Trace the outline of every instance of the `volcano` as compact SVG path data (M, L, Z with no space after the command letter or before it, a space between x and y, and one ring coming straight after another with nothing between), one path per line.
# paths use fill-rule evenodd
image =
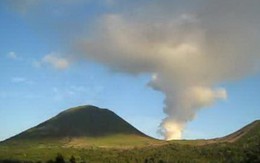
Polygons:
M136 135L146 137L146 135L141 132L113 112L107 109L103 109L93 106L90 105L86 106L82 106L69 109L46 121L12 138L19 139L28 139L51 138L60 138L67 137L71 138L76 137L101 137L115 135L119 134L128 135Z
M159 141L146 135L131 125L126 121L113 112L107 109L99 108L95 106L89 105L85 106L81 106L69 109L60 113L56 116L38 125L4 141L4 143L10 143L18 144L27 142L32 143L50 143L57 142L62 146L84 147L91 146L118 146L137 145L141 145L153 143Z

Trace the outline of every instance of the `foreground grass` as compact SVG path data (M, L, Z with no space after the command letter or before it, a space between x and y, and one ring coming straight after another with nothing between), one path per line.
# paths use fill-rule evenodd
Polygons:
M112 135L114 136L109 136L97 138L92 138L94 137L88 138L77 138L71 139L66 143L65 147L83 148L94 147L110 148L114 148L127 149L137 147L143 147L153 145L158 145L165 144L165 141L158 140L146 137L135 135Z
M159 163L168 162L235 162L233 163L242 162L260 162L259 152L260 154L260 140L258 139L245 144L235 143L224 143L201 146L184 145L173 143L159 146L137 147L129 149L111 148L90 147L86 148L75 148L61 147L57 145L49 144L41 145L43 144L36 144L16 146L1 146L0 151L0 160L12 160L29 161L38 162L36 161L46 162L51 159L54 159L58 153L62 154L65 160L69 161L72 156L75 157L76 162L111 162L115 163L140 162L161 162Z
M8 141L0 144L0 160L14 160L38 162L36 161L46 162L56 157L58 153L62 154L66 162L68 162L72 156L75 158L76 162L84 162L129 163L135 162L138 163L148 162L155 163L162 163L167 162L171 163L178 162L182 163L187 162L212 163L225 162L237 163L241 162L256 163L260 163L260 123L258 122L252 130L246 132L244 135L234 142L226 141L219 139L220 141L214 140L214 143L208 143L208 140L199 140L189 141L185 140L179 141L164 142L152 139L143 138L133 136L115 135L110 137L91 139L87 138L81 139L47 139L39 141L28 140L16 141Z
M125 156L121 153L126 153L132 150L144 148L151 146L156 146L165 144L165 142L163 141L145 137L133 135L112 135L114 136L109 136L97 138L86 138L68 139L70 138L62 139L42 139L41 141L37 140L22 140L10 141L4 142L0 144L0 160L11 160L32 161L34 162L41 161L45 162L55 157L59 152L64 156L65 160L69 160L70 157L73 156L79 161L85 161L98 162L98 160L116 160L120 156Z

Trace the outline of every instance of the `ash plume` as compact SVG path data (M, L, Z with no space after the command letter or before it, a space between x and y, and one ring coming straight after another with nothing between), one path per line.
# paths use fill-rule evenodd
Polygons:
M152 22L143 23L127 22L121 16L115 15L109 15L105 17L102 32L102 36L98 36L96 40L88 42L83 42L82 48L86 50L87 57L102 62L117 71L121 71L129 73L142 73L147 72L153 74L151 81L148 85L154 89L162 92L166 95L164 112L168 115L161 124L163 134L167 140L181 138L182 132L186 123L194 118L196 112L201 108L209 106L219 99L224 99L228 96L224 88L215 88L215 85L223 80L222 78L215 79L217 75L222 73L221 70L216 70L217 63L211 54L205 52L205 38L203 30L198 27L196 18L191 17L193 16L182 15L172 21L168 20L159 24Z
M143 8L145 10L138 16L134 16L122 13L105 15L98 26L98 31L93 38L80 41L79 47L82 51L83 56L105 64L114 70L132 74L145 73L152 73L152 78L148 86L165 94L165 104L164 111L167 116L161 123L161 132L164 136L166 140L177 139L181 139L186 123L193 120L197 111L203 108L209 107L219 100L223 100L227 98L227 91L223 88L217 86L224 82L239 79L257 71L257 63L259 63L259 49L256 45L259 41L259 35L254 34L259 28L259 21L254 23L257 19L255 12L250 10L256 2L234 1L215 1L211 3L204 1L196 1L205 5L198 8L189 8L184 12L172 12L169 6L175 4L158 5L159 11L154 10L154 4L146 8L151 7L151 10ZM239 9L233 7L233 3L240 4ZM240 13L241 9L248 13ZM223 6L223 8L217 8L214 6Z

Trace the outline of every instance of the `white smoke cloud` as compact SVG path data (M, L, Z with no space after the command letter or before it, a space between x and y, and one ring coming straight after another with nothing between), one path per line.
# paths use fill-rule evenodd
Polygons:
M216 89L214 90L208 87L202 87L198 86L200 87L194 87L188 88L183 90L179 92L174 92L176 97L169 97L169 94L166 94L167 98L166 99L166 106L165 111L168 116L169 117L165 118L161 125L163 127L162 132L165 137L166 140L176 139L180 139L186 122L193 120L195 115L198 110L202 108L211 106L216 100L225 99L227 98L226 90L224 89Z
M239 7L247 11L247 19L241 18L240 10L235 9L232 5L223 1L215 1L211 3L205 3L207 7L211 7L213 9L200 9L197 13L193 11L189 13L177 13L166 12L153 18L152 13L143 14L143 18L125 15L126 14L110 14L106 15L98 26L99 30L93 38L84 40L79 44L83 55L89 59L104 63L116 71L120 71L132 74L137 73L151 73L153 76L149 86L156 90L163 92L166 95L164 112L168 115L161 123L161 131L167 140L176 139L180 139L186 123L194 119L196 112L202 108L209 107L219 100L227 99L227 91L223 88L216 87L223 82L238 79L254 73L259 62L259 49L256 42L260 42L259 35L254 34L259 28L259 20L256 24L252 20L257 20L251 9L251 2L238 1L248 8ZM219 8L215 9L215 5L225 5L223 10Z
M99 20L92 22L99 22L91 28L94 31L89 31L84 35L78 26L86 26L85 22L78 22L75 24L66 26L66 32L61 32L63 37L69 40L66 47L73 42L73 47L69 50L76 54L80 53L80 55L74 58L82 57L103 63L115 71L124 72L130 74L150 73L152 78L148 86L165 94L165 106L164 111L167 116L161 123L161 131L167 140L181 138L186 123L194 119L197 111L203 108L209 107L219 100L227 99L227 90L218 86L224 82L236 80L258 72L260 68L260 52L259 47L260 37L259 0L194 0L190 1L164 0L123 1L115 0L111 1L103 0L99 0L107 5L107 2L113 2L109 11L102 16ZM50 64L57 68L64 68L69 65L67 61L50 55L45 57L42 61ZM30 8L35 5L32 0L20 0L27 3L14 3L23 8ZM46 5L46 3L37 3L37 8L31 16L38 20L37 13L41 13L41 5ZM70 5L66 5L66 13L77 13L75 9L75 2L73 9L69 10ZM73 22L71 15L65 22ZM59 6L60 1L56 1L55 5ZM69 34L73 32L73 37Z

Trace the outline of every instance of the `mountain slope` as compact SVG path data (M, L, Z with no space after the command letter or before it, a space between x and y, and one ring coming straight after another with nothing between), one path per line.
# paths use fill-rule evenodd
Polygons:
M237 142L244 141L248 139L252 139L252 137L254 137L258 135L259 137L260 135L260 120L257 120L249 124L244 127L233 133L228 135L221 138L217 138L216 140L223 142Z
M27 139L50 138L75 137L99 137L112 135L119 134L132 134L140 136L146 136L117 115L111 111L107 109L101 109L97 107L88 105L90 106L82 106L70 109L69 109L46 121L12 138L15 139Z
M187 140L174 140L170 142L175 143L191 145L207 145L221 143L245 143L249 140L251 140L251 141L257 138L260 138L260 120L257 120L253 122L230 134L223 137L211 139L205 139Z
M7 144L11 144L15 145L24 144L32 145L47 144L51 146L56 145L64 147L87 147L91 146L108 147L125 147L145 145L150 144L162 142L161 141L154 139L142 133L120 117L113 112L107 109L103 109L90 105L86 105L88 106L83 106L72 108L62 112L56 116L38 125L15 136L10 138L2 143Z

